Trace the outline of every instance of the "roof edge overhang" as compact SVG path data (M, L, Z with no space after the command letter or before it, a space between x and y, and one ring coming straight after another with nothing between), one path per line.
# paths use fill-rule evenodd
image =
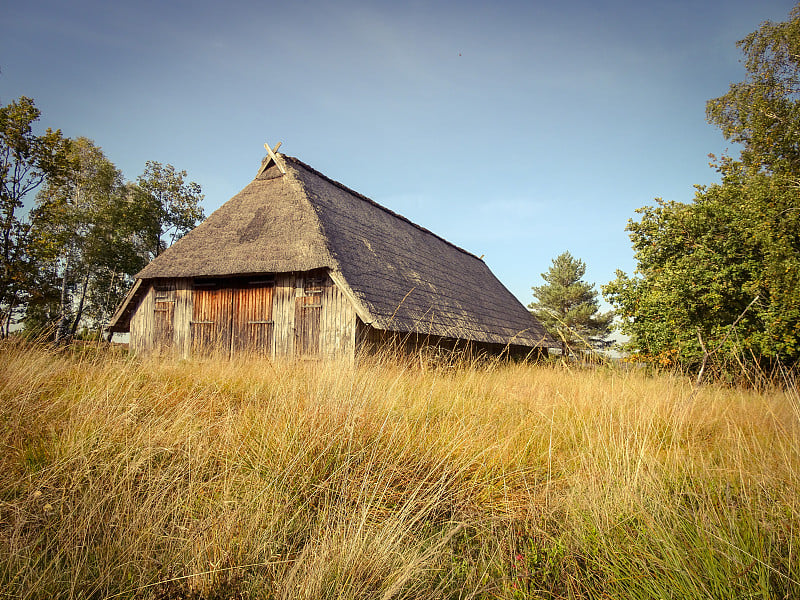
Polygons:
M143 279L136 279L135 283L126 295L123 301L112 316L106 328L107 331L114 333L122 333L129 332L130 328L130 313L132 309L133 300L140 295L140 290Z
M411 335L452 340L459 340L474 343L488 344L532 348L560 348L559 344L546 332L539 335L529 333L527 329L510 336L501 336L497 334L475 335L465 335L461 331L459 336L447 335L415 327L405 328L399 328L385 325L376 320L371 322L365 321L359 313L359 318L367 325L378 331L403 335Z
M339 288L352 304L357 315L362 322L372 326L376 319L366 308L353 291L349 285L341 272L333 268L329 268L329 275L334 283Z

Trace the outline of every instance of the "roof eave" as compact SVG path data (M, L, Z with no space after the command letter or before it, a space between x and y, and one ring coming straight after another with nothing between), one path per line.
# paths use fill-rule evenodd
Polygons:
M135 297L138 296L142 280L137 278L134 284L126 296L109 321L106 330L113 333L125 333L130 331L130 312L132 309L131 305Z
M332 280L352 304L359 319L366 324L373 325L376 319L366 308L361 300L355 294L340 271L333 269L329 269L329 274Z

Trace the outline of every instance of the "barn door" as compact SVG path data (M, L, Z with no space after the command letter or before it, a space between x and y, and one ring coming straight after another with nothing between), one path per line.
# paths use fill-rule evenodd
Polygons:
M176 290L174 281L154 284L153 342L155 352L164 352L168 351L172 348L174 336L174 330L173 325L176 297Z
M192 340L193 354L229 357L233 354L249 353L264 356L272 356L273 329L272 312L274 279L267 278L259 280L221 280L195 281L193 297Z
M248 353L263 356L272 356L273 330L272 312L274 280L255 280L233 290L232 353Z
M214 283L195 283L193 294L193 312L191 324L192 342L192 353L196 355L207 355L216 354L229 357L231 344L232 292L231 287L222 287Z
M300 294L296 297L295 316L295 351L297 356L304 357L318 357L320 352L320 326L324 278L324 274L312 272L301 276L301 285Z

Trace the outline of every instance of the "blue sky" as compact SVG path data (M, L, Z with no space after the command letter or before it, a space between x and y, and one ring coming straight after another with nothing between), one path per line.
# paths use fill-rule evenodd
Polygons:
M612 279L616 268L631 272L635 266L625 226L637 208L652 203L655 197L689 202L695 185L716 181L707 154L737 153L705 119L705 101L723 94L745 75L735 43L765 20L784 21L795 2L784 0L494 2L185 2L5 1L0 21L0 101L3 105L24 94L33 98L42 112L41 124L94 140L131 181L136 179L149 159L173 164L203 187L207 215L245 186L256 173L267 141L337 180L485 259L497 276L526 305L553 257L566 250L588 263L586 279L600 285Z

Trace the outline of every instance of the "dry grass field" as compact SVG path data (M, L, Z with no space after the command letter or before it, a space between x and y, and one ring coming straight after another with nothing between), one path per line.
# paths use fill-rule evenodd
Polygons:
M691 400L691 383L685 378L605 368L583 369L552 366L465 364L424 368L376 358L358 364L138 360L102 351L62 352L5 344L0 355L0 598L318 599L473 598L800 598L800 400L796 386L761 392L706 386Z

